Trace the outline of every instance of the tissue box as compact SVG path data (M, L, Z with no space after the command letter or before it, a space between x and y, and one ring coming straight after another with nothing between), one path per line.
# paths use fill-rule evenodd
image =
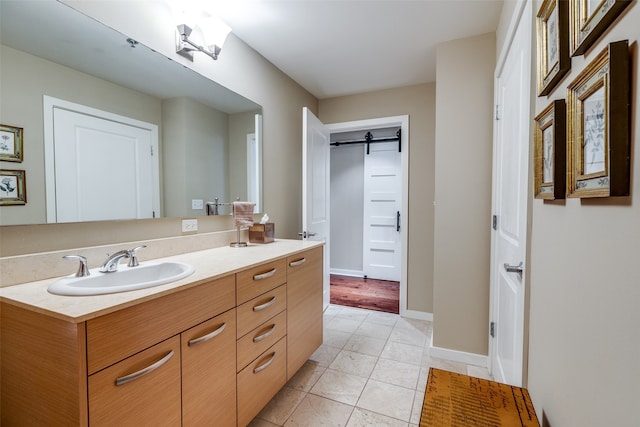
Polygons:
M249 241L253 243L269 243L274 241L274 223L267 223L263 224L255 223L249 227Z

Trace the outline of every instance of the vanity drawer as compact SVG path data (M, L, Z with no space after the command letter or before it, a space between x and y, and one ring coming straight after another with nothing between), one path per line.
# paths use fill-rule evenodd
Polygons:
M259 356L263 352L285 336L286 332L286 312L284 311L273 318L272 318L238 340L237 345L237 370L240 371Z
M286 309L286 284L249 301L243 304L237 308L237 338L239 339L269 319Z
M237 380L238 393L237 397L238 419L238 426L246 426L271 399L284 385L286 381L286 338L282 338L280 341L266 351L252 363L238 373Z
M124 309L87 321L87 367L89 375L148 347L232 308L235 306L235 277L231 275L198 286Z
M181 387L180 336L175 336L90 376L88 380L89 410L90 426L158 425L179 427L181 423Z
M237 293L237 304L239 305L248 301L286 282L286 259L281 259L266 263L244 271L237 273L236 277Z

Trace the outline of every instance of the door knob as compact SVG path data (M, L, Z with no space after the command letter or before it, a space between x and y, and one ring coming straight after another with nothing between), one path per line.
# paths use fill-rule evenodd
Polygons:
M305 239L309 237L315 236L318 233L309 233L305 231L301 232L299 232L298 235Z
M507 272L512 273L518 273L519 278L523 278L522 277L524 266L522 261L517 265L511 265L507 263L504 263L504 267Z

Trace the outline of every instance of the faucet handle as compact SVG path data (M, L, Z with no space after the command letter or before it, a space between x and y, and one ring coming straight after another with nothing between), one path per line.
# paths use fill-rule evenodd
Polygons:
M65 259L75 259L79 260L79 266L77 271L75 275L77 277L85 277L90 275L90 272L87 265L87 261L86 257L79 255L66 255L62 257Z
M130 250L129 251L129 258L128 267L135 267L139 265L138 259L137 256L137 251L141 249L143 249L147 247L146 245L142 245L137 247Z

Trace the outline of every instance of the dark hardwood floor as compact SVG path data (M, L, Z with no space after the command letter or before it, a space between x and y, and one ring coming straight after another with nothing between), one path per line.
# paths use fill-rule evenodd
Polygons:
M391 313L399 314L399 282L373 279L369 279L331 274L330 279L330 302L334 304L361 308Z

